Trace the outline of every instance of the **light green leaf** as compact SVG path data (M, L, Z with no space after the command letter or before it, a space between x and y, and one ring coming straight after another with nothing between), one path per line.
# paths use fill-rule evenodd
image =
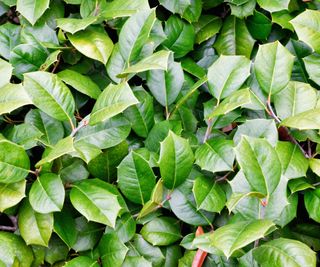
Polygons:
M303 58L303 61L308 74L310 79L319 85L320 83L320 75L317 69L320 63L320 55L316 54L312 54L308 56Z
M132 105L139 103L128 84L125 82L115 85L111 84L107 86L98 98L93 108L90 118L90 125L93 125L111 118L118 114L122 112L127 108Z
M213 36L218 33L222 25L222 21L221 18L213 15L203 15L199 18L199 22L194 23L196 38L195 36L195 41L198 45L199 44L207 40Z
M0 183L14 183L18 182L22 180L28 175L30 166L30 161L28 156L26 152L22 147L15 144L5 139L0 139Z
M1 88L0 89L0 114L10 113L12 111L25 105L31 104L32 103L30 98L23 86L20 84L7 84L7 85Z
M112 19L120 17L128 17L137 12L141 10L149 10L149 4L147 0L137 0L133 1L121 0L114 0L116 1L108 2L106 3L106 7L102 14L100 15L102 16L106 19Z
M94 267L98 267L100 266L97 261L90 258L91 257L83 256L79 256L65 263L64 267L74 267L83 266Z
M227 171L233 170L233 164L235 157L234 146L233 141L219 138L214 138L207 141L196 150L195 155L196 160L195 163L205 170L210 171L214 173L216 172Z
M212 179L202 176L199 177L194 180L193 191L195 199L195 200L197 204L197 209L201 209L212 212L220 212L223 208L224 207L226 202L226 198L225 193L219 184L218 184Z
M93 27L93 26L81 31L74 34L67 34L68 37L72 45L81 53L88 57L106 64L111 54L113 47L113 43L112 41L102 27Z
M182 15L188 6L190 5L191 1L189 0L160 0L159 3L167 9L173 13L177 13L181 15Z
M291 194L292 195L297 192L302 191L304 191L308 189L315 189L315 187L311 185L311 184L307 182L306 178L297 178L299 179L294 179L289 181L288 186L290 188Z
M317 10L313 10L307 9L292 20L291 19L291 24L292 24L300 40L304 42L310 46L314 51L319 52L320 52L320 12Z
M43 71L47 71L53 64L57 62L59 57L62 52L61 50L57 50L55 51L50 54L49 55L45 61L40 67L39 70Z
M222 99L227 97L240 88L241 86L250 75L250 60L243 56L227 56L221 55L208 69L208 82L210 93L219 101Z
M30 97L33 104L46 113L52 117L58 120L62 121L67 120L71 121L72 119L75 108L75 103L72 95L69 89L63 83L58 77L57 75L46 72L39 71L37 72L28 73L24 75L24 87Z
M47 156L43 158L39 161L36 163L36 167L38 167L46 163L51 162L56 159L64 155L75 151L75 149L73 143L73 138L70 136L69 136L62 139L58 141L58 142L52 149Z
M29 201L32 207L36 212L41 213L49 213L57 211L61 211L64 201L65 196L65 192L64 187L60 178L58 175L51 173L46 173L39 176L36 181L32 185L29 194Z
M64 31L73 34L79 31L86 29L87 27L97 21L97 17L87 17L85 18L80 19L74 18L60 18L56 20L57 24L57 28L58 27Z
M11 64L6 61L2 59L0 59L0 88L3 87L9 83L12 75L12 72L13 68Z
M261 8L262 8L270 12L273 12L282 10L286 9L287 11L290 1L291 0L280 0L282 1L274 0L257 0L257 1Z
M248 30L244 20L242 20L234 16L228 16L226 20L224 21L223 26L219 35L214 45L215 49L217 50L219 54L228 55L243 55L250 59L251 52L255 43L255 41Z
M260 198L261 200L265 196L258 192L257 192L239 193L235 192L237 193L233 193L226 204L226 206L228 209L229 213L231 213L236 207L240 202L246 198L251 197L256 198Z
M288 117L294 116L305 111L313 109L316 107L317 97L316 91L313 87L308 84L300 82L294 81L290 81L287 87L277 94L274 101L277 114L278 118L284 119Z
M10 22L1 25L0 28L0 55L6 59L9 59L11 50L20 43L20 35L21 27Z
M290 80L293 65L294 61L294 57L280 42L276 41L276 42L260 45L255 61L254 68L257 80L262 89L266 93L270 96L279 92L285 88Z
M168 189L172 189L177 187L185 181L191 170L194 159L194 156L188 141L184 138L180 137L171 131L170 130L168 135L161 143L159 163L160 171L164 184Z
M35 24L37 20L41 17L49 6L50 0L17 0L17 11L18 11L33 25Z
M320 177L320 159L315 158L311 158L310 160L309 158L309 164L312 171Z
M288 11L284 10L283 11L275 12L271 14L272 18L272 22L273 22L279 25L284 29L287 29L293 32L295 30L290 22L294 17L294 15L290 14Z
M279 160L278 156L274 148L265 139L261 139L243 136L240 142L236 148L236 157L239 164L241 168L244 173L246 178L253 190L265 195L268 198L274 191L279 183L281 174L281 164Z
M92 179L88 180L84 180L74 185L73 186L70 193L70 199L72 204L81 214L87 218L87 220L98 222L107 225L111 227L115 227L115 222L121 207L118 200L118 195L114 193L114 188L109 184L98 179ZM109 205L105 205L106 202Z
M282 238L277 239L273 240L266 243L253 250L253 255L256 261L263 267L274 267L278 266L295 267L301 266L308 267L312 267L316 266L316 254L306 245L301 242L294 240Z
M31 244L44 246L48 246L48 243L52 233L53 227L53 223L54 221L52 213L46 214L37 213L37 212L33 210L27 198L23 203L19 210L19 217L18 224L21 235L28 245Z
M26 181L27 180L23 180L15 183L5 184L0 183L0 212L2 212L7 209L16 205L25 197Z
M312 109L287 118L281 122L281 125L289 127L296 128L301 130L320 129L320 109Z
M178 221L173 218L169 217L158 217L143 226L141 230L141 234L145 240L146 240L154 246L166 246L171 244L181 239L180 227L179 226Z
M119 78L125 77L129 74L134 74L150 70L165 70L166 72L168 65L168 60L170 53L170 52L165 50L161 50L161 51L156 52L150 56L143 59L137 63L125 69L121 74L117 75L117 77L121 77Z
M97 99L101 92L101 91L98 85L92 81L89 77L72 70L67 69L62 71L57 74L59 78L67 84L71 86L75 89L84 94L94 99Z

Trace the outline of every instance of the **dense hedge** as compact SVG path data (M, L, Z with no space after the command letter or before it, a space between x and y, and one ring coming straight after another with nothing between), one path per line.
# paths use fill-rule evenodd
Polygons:
M320 54L320 1L284 0L113 0L1 0L0 5L0 171L0 266L102 266L106 267L129 266L177 266L312 267L317 265L316 252L320 250L320 160L318 156L320 140Z

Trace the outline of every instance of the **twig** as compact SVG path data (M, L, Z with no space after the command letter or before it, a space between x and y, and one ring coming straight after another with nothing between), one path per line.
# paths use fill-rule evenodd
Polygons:
M17 218L16 216L8 215L8 218L11 220L12 226L10 226L0 225L0 230L5 231L10 231L14 232L18 229Z
M210 135L212 127L212 119L208 119L208 123L207 127L203 141L204 144L208 139Z
M60 56L60 53L57 57L57 61L56 61L52 70L51 73L55 73L55 72L58 67L60 63L61 54Z
M231 171L229 172L223 176L218 178L219 179L214 180L217 182L223 181L227 180L227 177L233 172Z
M77 132L82 128L88 125L88 121L87 120L83 120L83 121L79 123L78 127L74 128L71 133L70 136L73 137L74 137Z

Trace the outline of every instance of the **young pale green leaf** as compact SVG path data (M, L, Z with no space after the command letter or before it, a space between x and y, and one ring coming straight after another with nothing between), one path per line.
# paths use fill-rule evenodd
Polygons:
M312 267L316 266L316 256L315 252L311 250L308 246L299 241L283 238L279 238L274 240L273 240L266 243L253 250L253 255L256 261L263 267L274 267L278 266L295 267L297 266Z
M46 173L39 176L37 180L33 183L29 193L29 201L32 207L36 212L41 213L49 213L57 211L61 211L64 201L65 196L65 192L64 187L61 180L59 176L53 173Z
M97 21L97 17L87 17L85 18L80 19L74 18L60 18L56 20L57 24L57 28L58 27L64 31L73 34L79 31L86 29L87 27Z
M134 14L139 11L144 10L149 10L149 4L147 0L137 0L133 1L121 0L114 0L116 1L108 2L106 4L105 9L102 13L101 16L107 20L122 17L128 17Z
M290 2L290 0L280 0L282 1L274 0L257 0L257 1L261 8L262 8L270 12L274 12L282 10L287 10Z
M281 174L281 164L275 149L271 146L267 140L243 136L240 142L236 148L236 157L239 164L246 178L253 190L265 195L268 198L274 191L279 183Z
M13 69L12 65L6 61L2 59L0 59L0 88L8 84L10 81L12 75L12 71Z
M207 116L207 118L211 119L218 116L227 114L228 113L239 107L249 104L251 104L252 100L252 96L251 92L249 88L245 89L243 89L234 92L226 98L216 107L212 113Z
M194 156L191 148L187 140L177 135L170 130L168 135L161 143L159 163L160 171L164 184L168 189L174 189L185 181L191 170L194 160Z
M320 109L316 108L318 109L315 109L309 110L287 118L281 122L281 125L289 127L296 128L301 130L320 129Z
M299 178L302 177L306 176L306 173L309 165L308 161L305 157L301 152L297 145L295 145L289 142L281 142L279 141L276 146L276 150L280 161L282 166L282 174L289 179Z
M26 152L22 147L11 142L5 139L0 139L0 183L13 183L18 182L25 179L24 178L28 175L30 167L30 161L28 156Z
M270 96L275 94L281 91L286 87L290 80L294 59L293 55L284 47L282 45L280 42L276 41L276 42L260 45L258 52L256 56L254 67L255 74L258 82L263 91Z
M126 68L121 74L120 74L116 76L120 78L125 77L129 74L134 74L150 70L162 70L166 71L168 67L168 60L170 53L170 52L165 50L161 50L161 51L156 52L150 56L143 59L137 63Z
M135 203L141 204L143 205L150 199L152 191L155 185L155 176L151 168L146 160L142 156L135 152L131 152L127 157L123 159L121 163L118 167L118 171L117 175L118 177L118 184L121 191L128 199Z
M308 9L303 12L294 18L291 22L300 40L304 42L310 46L313 50L319 53L320 51L320 14L318 10L314 10Z
M199 44L207 40L213 36L218 33L222 25L222 21L221 18L213 15L204 15L202 16L201 16L198 22L194 23L196 38L195 36L195 41L198 45Z
M0 89L0 115L2 114L9 113L14 110L21 107L32 103L30 98L23 86L20 84L7 84L7 85L1 88Z
M276 225L270 220L254 220L250 221L239 221L235 223L228 224L221 227L214 231L207 239L208 245L212 246L220 251L228 258L236 251L258 239L263 237Z
M195 163L205 170L213 172L229 171L233 170L233 164L235 157L234 146L233 141L229 140L215 138L209 140L202 145L196 150L195 155L195 159L196 159Z
M179 94L182 88L184 80L184 75L183 70L180 63L175 62L171 56L168 62L168 70L152 70L147 73L147 83L150 90L152 94L159 103L163 106L167 107L175 101Z
M98 179L92 179L88 180L84 180L74 185L73 186L70 193L70 199L73 206L84 216L89 220L97 222L113 227L115 226L115 222L121 208L118 199L118 195L114 194L114 188L109 184ZM104 204L108 202L108 205Z
M148 10L142 10L131 16L125 23L121 29L119 36L119 49L122 56L128 64L137 60L142 49L149 37L152 28L156 20L155 9L150 9Z
M76 224L74 218L73 218L71 213L67 210L63 210L62 212L56 212L54 215L54 231L63 241L69 248L73 247L73 246L77 240L77 235Z
M49 54L44 63L40 66L39 70L43 71L47 71L52 65L58 61L59 57L62 52L61 50L57 50Z
M222 99L227 97L240 88L241 86L250 75L250 67L251 63L250 60L243 56L227 56L221 55L208 69L208 82L210 93L219 101Z
M278 140L278 131L274 120L260 119L256 119L252 120L248 120L244 123L238 126L238 128L235 134L233 139L236 144L238 144L241 140L242 136L246 136L258 138L265 138L273 147L277 144Z
M309 164L310 168L313 172L319 176L320 176L320 159L315 158L311 158L310 160L309 158Z
M27 198L23 203L19 210L19 217L18 224L21 235L28 245L31 244L44 246L48 246L48 243L52 233L54 220L52 213L44 214L38 213L32 209Z
M75 104L74 99L70 91L56 75L51 73L38 71L39 72L35 72L24 74L24 87L26 91L30 97L33 104L46 113L52 117L58 120L62 121L67 120L71 121L72 119L75 108Z
M308 74L310 79L319 85L320 83L320 75L317 69L320 63L320 55L316 54L312 54L308 56L303 58L303 61Z
M14 183L6 184L0 183L0 212L2 212L7 209L14 206L20 202L25 196L26 182L26 180L22 180L22 181Z
M226 202L226 198L225 193L220 185L218 184L212 179L202 176L199 177L194 180L193 190L194 196L197 204L197 208L200 209L212 212L220 212L223 208L224 207Z
M113 47L113 43L112 41L102 27L92 27L85 28L85 30L78 32L74 34L67 34L68 37L72 45L81 53L88 57L106 64L111 54Z
M214 44L215 49L217 50L219 54L228 55L243 55L250 59L251 52L255 43L255 41L248 30L244 20L242 20L234 16L229 16L224 22L220 33L217 40Z
M122 266L123 263L127 253L129 249L126 246L119 238L116 233L106 233L108 234L104 234L100 241L98 248L101 256L102 265L105 266Z
M85 76L77 72L72 70L67 69L62 71L57 74L59 78L67 84L71 86L75 89L84 94L94 99L97 99L101 92L101 91L98 85L91 80L88 76Z
M75 151L73 140L73 137L69 136L62 139L61 138L53 148L52 146L52 149L47 156L38 161L35 166L38 167L46 163L52 162L54 160L64 155Z
M30 246L27 246L23 239L19 236L13 233L6 232L1 230L0 235L0 263L2 263L2 266L14 266L14 264L18 264L22 267L28 267L32 265L34 259L33 252Z
M90 117L90 125L93 125L111 118L120 113L130 106L139 103L128 84L125 82L115 85L111 84L107 86L98 98L92 110Z
M63 265L66 267L74 267L83 266L94 267L98 267L100 266L97 261L92 259L92 258L85 256L79 256L75 258L65 263L67 264Z
M274 101L277 114L278 118L284 119L288 117L294 116L305 111L313 109L316 107L317 98L317 94L315 89L309 84L304 83L295 81L290 81L287 87L277 94Z
M41 17L49 6L50 0L17 0L17 11L18 11L33 25L35 24L37 20Z
M145 240L146 240L154 246L166 246L171 244L181 239L180 227L179 226L178 221L173 218L169 217L158 217L143 226L141 230L141 234Z

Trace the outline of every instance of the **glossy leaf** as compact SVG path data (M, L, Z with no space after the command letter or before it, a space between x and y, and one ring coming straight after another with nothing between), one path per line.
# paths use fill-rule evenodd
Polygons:
M262 8L271 12L279 11L280 10L288 9L288 7L290 0L285 0L278 2L280 1L274 0L257 0L258 3Z
M316 129L320 129L320 121L318 121L320 110L318 109L312 109L287 118L280 123L284 126L295 128L302 130Z
M71 18L61 18L57 19L57 26L66 32L73 34L77 32L85 29L90 25L94 23L97 19L96 17L89 17L81 19Z
M49 6L50 0L17 0L17 9L33 26L37 20L42 16L45 11Z
M26 182L26 180L22 180L22 181L14 183L6 184L0 184L0 212L2 212L7 209L14 206L20 202L25 196Z

